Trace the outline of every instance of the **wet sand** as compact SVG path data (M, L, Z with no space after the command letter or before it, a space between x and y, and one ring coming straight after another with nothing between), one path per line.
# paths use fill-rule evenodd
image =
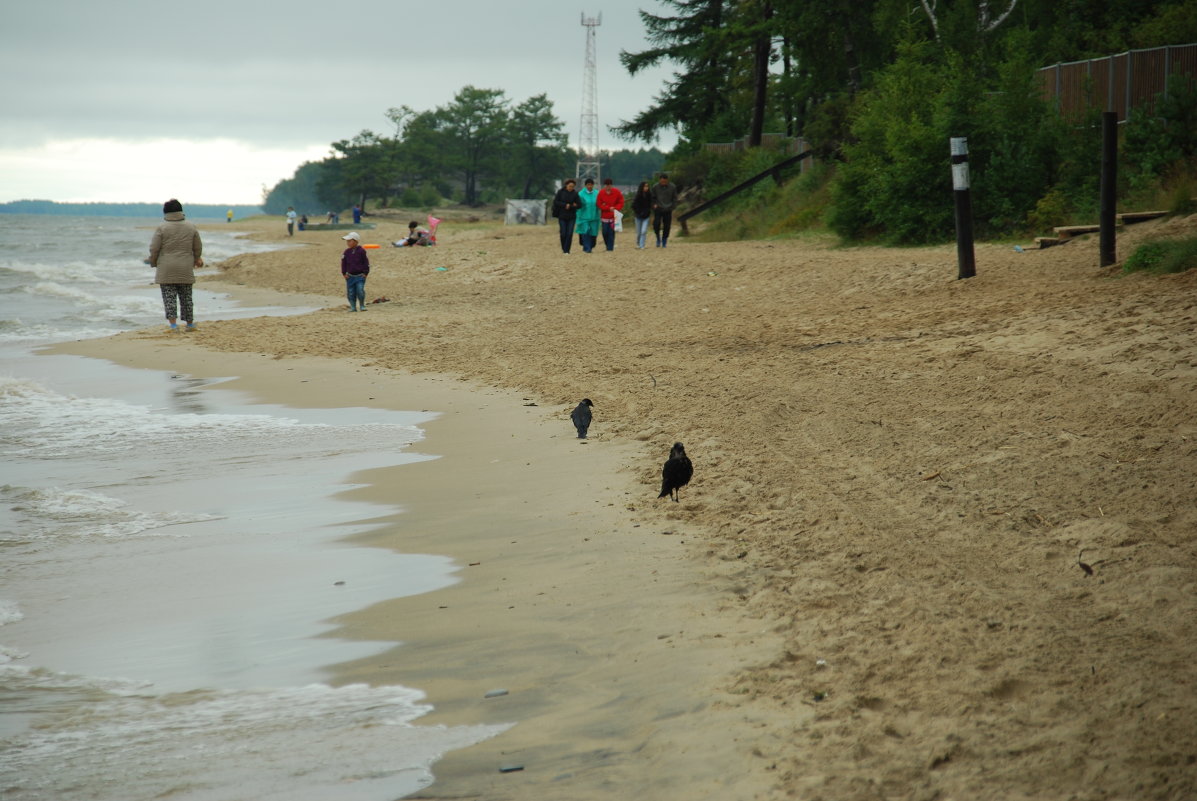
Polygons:
M71 348L142 366L243 377L237 384L272 400L442 411L420 449L443 458L362 475L373 492L406 508L371 538L402 551L446 554L460 561L462 582L444 591L383 603L342 619L341 636L403 641L386 655L336 667L336 680L401 683L427 690L435 723L517 722L508 733L442 760L425 798L598 799L621 798L1183 798L1197 794L1197 630L1197 274L1122 277L1097 267L1096 237L1037 252L979 244L976 279L955 281L955 248L838 248L822 238L702 246L676 237L667 249L634 250L626 233L614 252L560 254L554 229L442 224L438 248L390 249L407 223L402 217L365 235L373 249L369 313L345 313L337 232L303 232L288 250L231 258L211 286L279 290L323 309L298 317L204 323L194 336L148 330ZM696 471L679 504L656 499L660 467L673 440L685 441ZM1197 218L1128 226L1119 239L1120 258L1145 235L1193 233ZM567 413L582 396L595 400L595 423L586 445L575 440ZM281 223L253 235L286 241Z

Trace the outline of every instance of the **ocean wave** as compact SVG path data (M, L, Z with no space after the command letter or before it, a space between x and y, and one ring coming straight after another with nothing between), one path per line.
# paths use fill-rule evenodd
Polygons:
M417 427L393 424L362 424L336 425L302 422L293 418L264 414L210 414L151 408L113 399L66 397L25 379L0 376L0 454L30 458L78 457L81 453L99 456L134 452L145 454L203 449L235 462L281 445L302 444L315 456L342 454L367 441L374 450L399 449L418 441L423 436Z
M448 727L411 725L430 710L419 691L397 686L384 687L311 685L304 687L240 691L197 690L160 696L97 685L98 700L56 715L44 698L39 705L52 710L27 730L0 740L7 756L0 766L0 781L8 798L98 799L104 801L167 796L194 799L308 799L346 797L384 800L407 794L431 783L431 764L448 750L474 744L507 730L507 725ZM23 676L14 671L4 681L44 692L57 690L78 696L79 680L59 678L35 671Z
M19 621L25 618L17 602L3 599L0 599L0 626Z
M221 516L202 513L164 512L149 512L133 508L125 501L88 489L30 488L5 485L0 488L0 498L9 506L9 513L17 520L13 531L0 531L0 543L24 543L65 538L89 538L126 539L148 534L182 536L177 530L168 532L163 530L192 523L225 519Z

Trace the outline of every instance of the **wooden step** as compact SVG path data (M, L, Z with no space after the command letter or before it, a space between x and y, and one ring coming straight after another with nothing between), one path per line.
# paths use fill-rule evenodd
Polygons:
M1102 226L1098 225L1084 225L1062 226L1052 228L1061 239L1066 239L1077 235L1100 232Z
M1056 237L1036 237L1035 240L1040 249L1050 247L1061 243L1063 240Z
M1141 212L1125 212L1117 215L1117 219L1119 223L1131 224L1167 216L1169 211L1143 211Z

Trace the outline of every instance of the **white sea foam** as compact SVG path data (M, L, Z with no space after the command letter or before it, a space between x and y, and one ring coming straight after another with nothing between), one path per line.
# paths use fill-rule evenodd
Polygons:
M124 287L139 281L150 282L153 278L153 270L135 258L114 259L68 259L61 262L38 261L23 259L0 259L0 271L7 270L31 284L41 281L51 281L69 285L82 285L94 288L107 286Z
M0 599L0 626L1 626L24 619L24 616L20 609L19 605L14 601Z
M70 340L96 339L115 335L129 329L129 325L121 325L115 322L106 325L94 320L67 330L58 325L43 323L28 323L21 317L7 320L0 320L0 345L33 345Z
M143 291L135 294L127 291L117 294L100 294L77 286L54 281L41 281L33 285L24 287L23 291L28 295L52 296L72 304L80 316L100 314L111 320L135 320L158 311L161 307L161 302L157 293Z
M151 512L135 509L127 502L93 490L51 487L34 489L3 484L0 488L0 500L7 504L16 522L12 531L0 530L0 542L29 542L67 538L127 538L142 535L164 535L183 536L183 524L223 519L217 515L171 511Z
M244 799L392 799L431 783L430 765L446 751L479 742L505 730L508 726L420 727L412 722L430 710L419 692L405 688L356 685L335 688L323 685L246 691L195 691L166 695L145 695L134 686L96 682L39 671L8 670L4 682L20 697L40 693L39 706L52 708L54 695L71 699L60 714L42 715L36 728L9 733L0 742L6 757L0 764L0 781L7 799L95 799L107 801L169 797L198 801ZM80 705L81 691L93 700Z
M207 450L221 454L226 460L235 461L261 451L266 443L276 446L302 442L325 453L336 454L365 441L376 447L402 448L421 439L420 431L412 426L368 424L341 426L302 423L297 419L264 414L211 414L181 413L168 409L157 409L108 398L84 398L63 396L29 380L0 376L0 433L0 455L42 459L75 458L81 455L110 456L133 452L150 456L160 452L169 452Z

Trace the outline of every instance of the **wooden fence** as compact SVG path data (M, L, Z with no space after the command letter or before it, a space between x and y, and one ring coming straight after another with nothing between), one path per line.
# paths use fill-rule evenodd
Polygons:
M1057 108L1064 117L1077 118L1092 110L1117 112L1119 121L1124 122L1130 110L1152 111L1156 95L1163 91L1171 75L1185 75L1197 81L1197 43L1137 50L1095 59L1058 64L1037 70L1044 96L1055 101Z

